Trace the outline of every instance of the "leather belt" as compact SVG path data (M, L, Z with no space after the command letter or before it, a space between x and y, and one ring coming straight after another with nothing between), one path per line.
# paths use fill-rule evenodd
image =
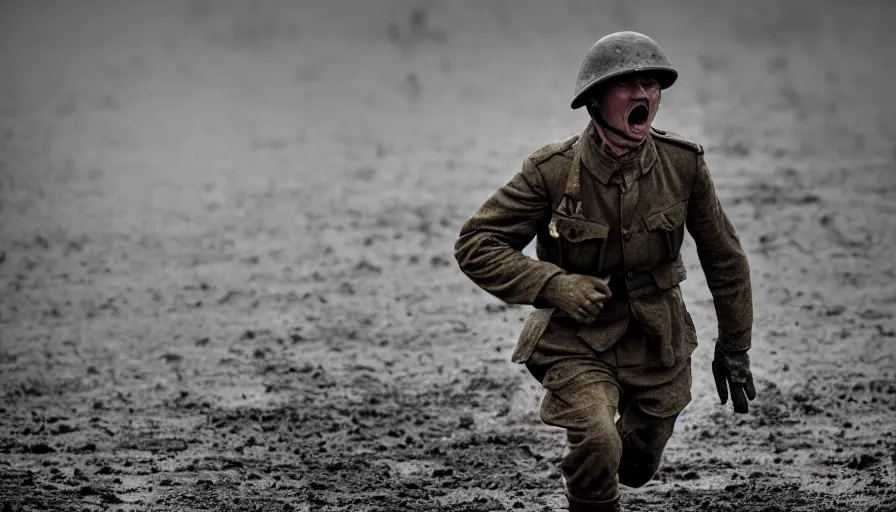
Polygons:
M634 298L639 298L661 293L665 289L684 280L685 274L680 255L674 260L660 265L646 272L635 272L615 273L611 274L609 284L611 290L615 297L618 293L621 297Z

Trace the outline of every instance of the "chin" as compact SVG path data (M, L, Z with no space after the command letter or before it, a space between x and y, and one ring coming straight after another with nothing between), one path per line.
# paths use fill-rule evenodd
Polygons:
M640 142L646 139L649 132L650 125L644 125L636 128L632 127L626 127L626 134L633 138L638 139Z

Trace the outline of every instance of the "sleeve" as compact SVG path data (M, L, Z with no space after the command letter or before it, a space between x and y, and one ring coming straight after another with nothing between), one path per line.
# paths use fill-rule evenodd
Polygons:
M698 155L696 173L690 196L687 217L687 228L696 243L697 253L713 297L718 323L718 347L726 351L748 350L751 346L753 315L752 296L749 265L734 227L724 212L702 154Z
M507 183L492 194L463 226L455 245L455 256L462 272L485 291L510 304L535 304L540 300L538 296L547 281L565 271L552 263L533 259L522 254L522 249L536 236L538 222L551 213L551 203L543 177L528 157L521 170Z

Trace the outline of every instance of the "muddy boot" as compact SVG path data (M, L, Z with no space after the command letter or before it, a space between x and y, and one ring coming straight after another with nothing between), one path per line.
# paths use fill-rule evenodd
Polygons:
M569 506L569 512L625 512L617 500L605 502L594 502L577 499L567 494Z

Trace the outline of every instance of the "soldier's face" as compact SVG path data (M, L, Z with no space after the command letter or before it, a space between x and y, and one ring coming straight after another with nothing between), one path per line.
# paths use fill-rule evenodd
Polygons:
M647 136L649 129L658 110L661 97L661 88L656 79L648 76L635 76L623 77L609 85L597 98L595 105L599 110L607 123L636 140L643 140Z

